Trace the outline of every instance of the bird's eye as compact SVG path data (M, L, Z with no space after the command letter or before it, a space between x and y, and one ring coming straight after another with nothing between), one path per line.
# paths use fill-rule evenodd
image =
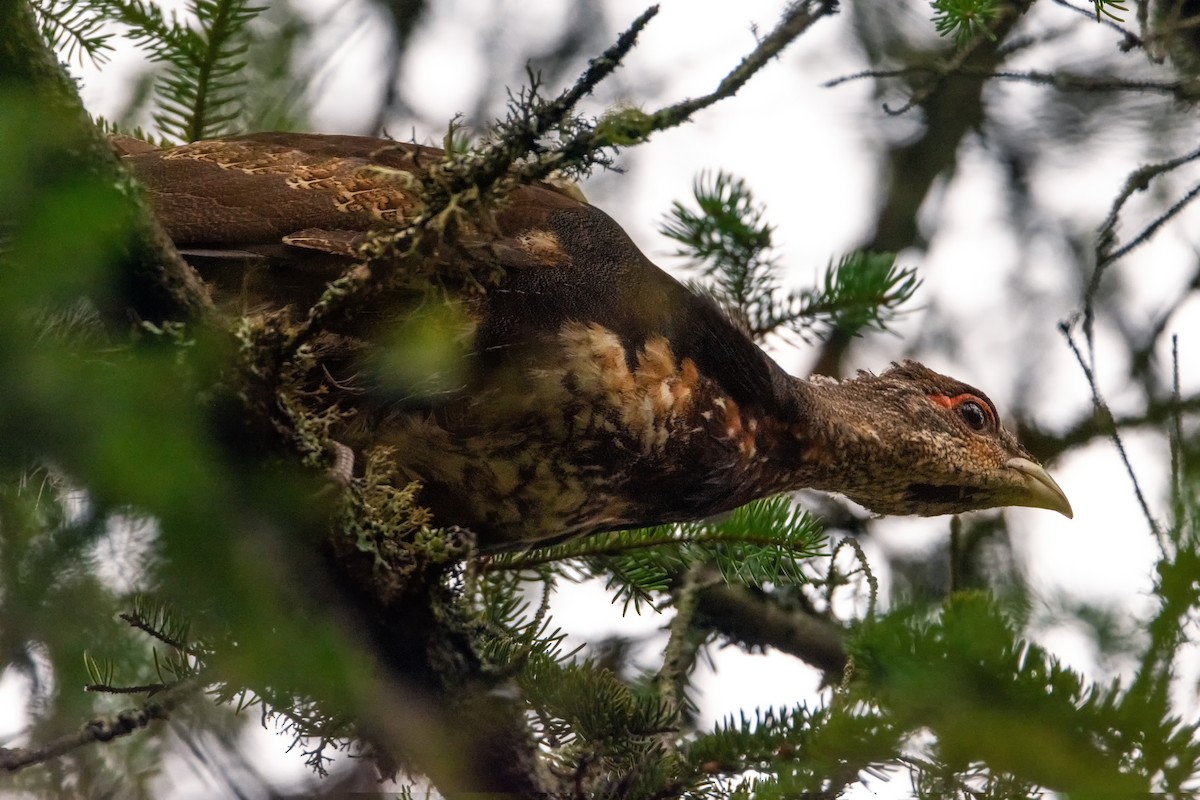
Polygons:
M988 428L990 417L980 404L972 400L968 400L957 405L957 410L960 416L972 430L981 432Z

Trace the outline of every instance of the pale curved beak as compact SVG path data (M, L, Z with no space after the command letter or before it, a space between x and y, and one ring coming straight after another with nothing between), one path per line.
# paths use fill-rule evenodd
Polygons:
M1042 466L1026 458L1013 458L1006 462L1006 466L1020 473L1027 493L1019 504L1023 506L1046 509L1059 512L1068 518L1073 518L1073 512L1069 501L1063 491Z

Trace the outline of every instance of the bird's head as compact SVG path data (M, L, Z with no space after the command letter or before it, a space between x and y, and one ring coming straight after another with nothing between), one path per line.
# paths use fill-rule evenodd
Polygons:
M1004 506L1024 506L1055 510L1071 518L1072 508L1061 488L1001 424L994 405L983 392L908 360L879 375L863 374L840 382L817 377L808 383L812 417L821 422L806 457L825 466L813 487L839 492L877 513L930 516Z

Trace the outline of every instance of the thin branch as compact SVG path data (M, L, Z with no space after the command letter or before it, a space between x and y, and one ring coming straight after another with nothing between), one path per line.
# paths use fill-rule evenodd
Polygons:
M168 688L169 684L159 683L130 686L117 686L108 684L99 683L95 684L87 684L83 687L85 692L93 693L114 694L152 694L160 692Z
M1130 80L1101 76L1093 77L1066 72L1012 71L995 72L990 74L966 69L962 73L967 76L985 79L993 78L1019 81L1050 86L1058 90L1068 92L1105 92L1122 91L1153 92L1169 94L1176 100L1187 102L1196 100L1196 82L1190 79L1175 81Z
M1104 260L1105 265L1116 261L1128 254L1132 250L1148 241L1160 227L1185 208L1200 192L1200 184L1197 184L1175 203L1151 222L1136 236L1123 246L1106 254Z
M1169 431L1171 474L1171 491L1173 511L1173 529L1180 532L1186 527L1187 507L1185 503L1186 494L1184 480L1182 414L1178 343L1178 335L1172 335L1171 340L1172 372L1172 410Z
M832 0L821 0L810 12L811 2L795 3L787 10L778 24L733 70L724 77L713 92L695 99L689 99L661 109L652 115L655 130L662 130L685 122L696 112L734 94L757 72L818 20L837 11L837 3Z
M173 649L191 656L200 658L210 655L203 651L190 646L183 642L175 640L137 614L129 613L120 613L118 617L134 628L140 630Z
M1083 330L1091 353L1095 314L1095 300L1105 269L1131 249L1132 242L1120 249L1119 254L1114 254L1113 248L1116 242L1116 228L1123 208L1133 194L1147 189L1151 181L1157 177L1200 158L1200 147L1183 155L1161 162L1141 166L1128 175L1122 188L1114 200L1108 215L1098 230L1094 254L1096 266L1084 295Z
M1101 394L1095 378L1093 369L1085 359L1071 331L1071 321L1064 321L1059 324L1059 328L1083 371L1092 394L1094 408L1102 417L1131 481L1136 497L1146 521L1161 545L1164 543L1163 532L1150 510L1121 438L1110 409Z
M869 562L857 538L853 536L845 536L836 543L830 556L830 570L827 588L826 603L832 609L833 593L840 584L833 578L837 557L843 547L847 547L853 551L860 566L859 570L865 575L868 587L868 606L865 619L870 620L874 618L877 604L879 587L877 579L870 567ZM851 571L846 577L855 573Z
M1196 82L1189 79L1174 81L1131 80L1108 77L1094 77L1063 72L1019 71L993 71L952 64L917 65L889 70L867 70L829 80L822 84L822 88L832 88L848 82L870 78L891 78L924 75L936 76L939 81L954 78L960 78L985 81L993 79L1015 81L1048 86L1063 92L1087 92L1104 93L1118 91L1154 92L1172 95L1175 100L1194 101L1197 93ZM900 114L921 103L924 89L917 93L901 108L888 111L893 114Z
M95 718L87 722L77 731L34 747L24 748L0 748L0 769L11 772L54 759L96 742L106 742L118 737L124 736L146 727L154 721L166 719L186 698L199 691L200 687L195 681L182 681L174 686L157 694L139 707Z
M1031 48L1058 42L1074 32L1073 28L1066 26L1041 31L1035 34L1029 34L1013 37L995 51L999 61L1004 60Z
M982 32L967 44L961 47L939 68L935 72L936 78L927 85L914 91L907 102L897 109L892 109L886 102L882 105L886 113L893 116L902 115L916 106L923 105L937 92L946 78L963 70L967 62L979 51L985 51L998 37L995 32L1001 30L1011 30L1012 21L1019 17L1028 7L1030 3L1026 2L1021 10L1011 9L1006 13L1001 13L993 20L991 29Z
M836 0L806 0L791 4L773 30L723 78L713 92L696 98L690 98L662 108L639 118L636 131L631 134L628 130L610 131L598 128L580 133L558 151L523 168L520 175L527 180L539 179L585 157L587 153L618 146L618 138L644 141L650 134L677 126L689 120L693 114L735 94L755 74L820 19L836 12L838 7Z
M1132 31L1124 27L1112 19L1103 16L1098 19L1094 9L1081 8L1065 0L1052 0L1057 4L1086 17L1092 23L1098 23L1121 34L1123 41L1119 47L1122 52L1127 52L1135 48L1145 47L1143 39Z

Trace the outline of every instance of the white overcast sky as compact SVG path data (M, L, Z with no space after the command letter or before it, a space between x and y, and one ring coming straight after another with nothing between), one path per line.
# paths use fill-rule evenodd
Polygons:
M880 170L869 144L878 138L903 136L913 123L885 115L863 81L825 90L820 83L867 67L860 55L848 49L844 17L822 21L731 100L697 115L694 124L658 134L627 163L627 173L597 176L583 186L591 201L611 213L658 264L678 271L671 246L654 228L674 199L686 199L699 170L720 167L745 178L774 221L783 260L800 283L868 236ZM1019 373L1033 369L1040 377L1032 412L1047 427L1077 418L1090 401L1086 386L1054 326L1076 309L1058 253L1042 252L1034 262L1016 263L1016 248L998 232L1000 178L986 159L967 151L953 184L935 193L921 214L941 227L929 251L904 255L926 280L915 310L895 327L902 334L921 330L921 303L948 297L962 322L962 347L956 359L929 357L929 365L985 389L1004 413ZM1074 521L1040 510L1011 510L1016 553L1036 592L1048 598L1063 595L1147 614L1155 548L1110 444L1096 442L1052 470L1074 504ZM667 0L619 75L631 102L646 109L708 91L754 44L753 23L767 30L786 4L780 0ZM476 39L488 29L484 21L505 17L507 34L527 42L556 29L572 4L553 0L450 0L437 3L416 42L406 74L415 106L427 118L445 120L472 107L488 66L479 55ZM360 21L368 9L338 0L311 0L312 15L323 19L343 46L314 47L312 57L322 60L314 129L323 132L363 132L381 97L376 76L384 37ZM701 667L702 721L709 722L754 706L792 706L815 692L816 674L788 656L749 656L728 647L716 652L716 673ZM1112 140L1036 175L1038 200L1092 226L1099 224L1133 163L1126 144ZM1167 301L1194 262L1198 214L1187 212L1120 268L1142 274L1131 302L1153 311ZM555 619L585 641L613 630L653 632L667 621L659 618L622 619L597 586L564 587ZM1016 339L1010 321L1030 312L997 303L1005 277L1013 269L1034 270L1052 301L1040 306L1035 341ZM878 526L869 547L920 553L948 532L948 519L889 519ZM1162 495L1165 443L1156 436L1129 436L1130 453L1157 511L1166 518ZM1199 303L1177 314L1185 391L1200 389L1200 348ZM1062 660L1100 677L1095 659L1079 630L1056 628L1035 633ZM119 81L85 70L84 98L93 113L112 115L123 102ZM883 334L869 342L857 367L879 370L904 352L904 340ZM1065 41L1063 53L1079 63L1093 48L1114 48L1114 40L1094 26ZM646 7L639 0L610 0L612 37ZM1104 362L1101 348L1101 387L1120 405L1124 364ZM785 368L803 375L811 354L799 347L774 353ZM279 753L286 742L268 734L254 738L256 750ZM1000 102L1018 104L1038 88L1006 87ZM140 68L140 58L119 53L109 74ZM304 771L296 755L274 760L283 775ZM1195 697L1180 697L1184 716L1195 715ZM441 139L440 130L416 130L418 138ZM902 777L883 793L908 789ZM917 19L929 16L924 5L912 4ZM0 712L0 736L12 728ZM1056 7L1044 2L1037 13L1045 14Z

